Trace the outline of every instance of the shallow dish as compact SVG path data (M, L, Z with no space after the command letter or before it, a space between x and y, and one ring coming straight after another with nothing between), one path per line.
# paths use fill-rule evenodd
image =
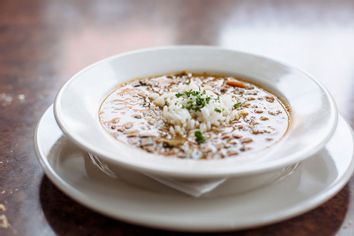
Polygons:
M337 122L337 113L334 102L326 89L304 72L270 59L245 53L212 47L196 46L182 46L141 50L112 57L93 64L72 77L62 88L57 95L54 107L55 117L60 127L69 138L81 147L97 155L110 164L132 169L149 174L167 177L196 179L246 175L263 173L295 164L305 159L322 148L332 135ZM99 108L103 100L117 84L139 77L168 73L182 70L186 70L194 72L208 72L230 74L248 78L253 82L267 88L287 102L291 109L291 123L287 133L278 143L269 148L256 153L252 152L232 159L202 161L168 158L147 153L129 145L118 142L114 139L102 128L98 116Z
M171 230L204 232L209 231L224 231L248 228L276 222L301 214L314 208L330 198L341 189L350 178L354 168L352 131L343 118L339 119L337 128L331 139L322 150L300 164L293 174L282 180L243 194L229 195L219 194L203 198L194 198L173 190L153 181L146 181L139 186L131 184L120 178L112 178L100 171L89 159L86 151L80 149L64 136L55 121L50 107L43 115L36 130L35 141L37 157L46 174L55 185L68 195L85 206L116 219L123 220L127 222ZM232 181L227 181L212 193L215 194L221 191L232 191L235 187Z

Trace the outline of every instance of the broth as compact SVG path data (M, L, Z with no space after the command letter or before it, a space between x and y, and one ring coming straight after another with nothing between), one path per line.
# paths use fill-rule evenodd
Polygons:
M119 85L102 103L99 113L100 123L116 140L130 144L149 152L169 157L174 157L194 159L211 159L236 158L246 152L259 150L269 147L281 139L287 131L289 124L289 112L287 108L278 97L254 84L239 79L234 76L227 76L208 73L195 73L181 72L177 73L136 79Z

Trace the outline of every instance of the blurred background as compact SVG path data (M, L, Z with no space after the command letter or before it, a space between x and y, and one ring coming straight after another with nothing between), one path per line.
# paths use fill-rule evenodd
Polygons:
M348 108L342 105L348 97L342 95L350 93L354 72L354 1L348 0L331 1L327 0L267 0L263 1L189 0L162 1L156 0L145 1L137 0L109 0L95 1L91 0L73 1L69 0L51 1L24 1L1 0L0 5L0 73L4 73L3 67L7 67L7 75L1 75L2 80L10 76L37 77L49 82L50 86L54 91L74 73L83 67L105 57L119 53L140 48L179 44L194 44L213 45L265 55L302 68L312 74L330 88L342 112L348 114Z
M72 201L55 188L46 178L35 159L32 140L36 123L43 112L52 102L59 88L77 71L96 61L115 54L137 49L169 45L191 44L214 45L264 55L304 69L326 85L334 97L341 112L354 128L353 104L354 100L354 0L246 0L148 0L0 0L0 152L0 202L6 205L6 216L12 226L12 230L0 231L0 236L5 233L21 235L28 234L32 235L60 233L98 233L100 228L105 227L111 232L141 232L141 228L127 227L125 231L114 231L112 226L118 223L91 212ZM287 223L268 227L259 232L270 233L275 228L284 233L301 227L305 232L321 232L325 229L332 234L339 230L350 235L354 234L352 223L354 212L350 199L354 184L352 180L348 186L331 201L316 210Z

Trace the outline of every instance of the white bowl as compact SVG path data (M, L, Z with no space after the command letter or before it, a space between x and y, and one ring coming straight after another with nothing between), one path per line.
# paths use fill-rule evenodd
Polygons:
M330 95L324 87L306 73L271 59L246 53L213 47L197 46L178 46L174 47L156 48L136 51L111 57L98 62L84 69L72 77L61 89L56 98L54 107L55 117L60 127L69 138L81 147L99 156L107 163L113 166L128 168L151 175L178 178L197 179L214 178L260 174L281 169L306 159L324 146L333 133L337 123L337 113L335 105ZM117 141L104 130L99 121L98 114L99 108L103 100L117 84L134 78L172 72L182 70L202 72L220 72L244 76L270 89L276 94L282 97L291 107L291 123L288 131L281 141L269 148L264 150L247 154L234 158L219 160L192 160L173 158L168 158L151 154L129 145Z

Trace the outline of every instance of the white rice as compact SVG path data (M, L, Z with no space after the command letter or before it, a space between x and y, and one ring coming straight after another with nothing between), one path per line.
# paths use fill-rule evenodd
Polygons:
M202 131L210 130L212 126L219 126L235 118L238 112L232 110L234 105L237 101L230 95L226 94L218 96L210 90L203 88L198 81L193 81L189 84L181 84L172 89L172 91L159 97L153 99L154 103L163 109L162 115L165 121L174 126L174 128L171 133L177 133L182 134L192 130L199 129ZM179 97L176 96L177 93L183 93L190 90L195 91L205 92L205 95L210 97L210 101L199 111L189 110L185 108L185 106L188 100L197 98L192 96L188 98L183 96Z

